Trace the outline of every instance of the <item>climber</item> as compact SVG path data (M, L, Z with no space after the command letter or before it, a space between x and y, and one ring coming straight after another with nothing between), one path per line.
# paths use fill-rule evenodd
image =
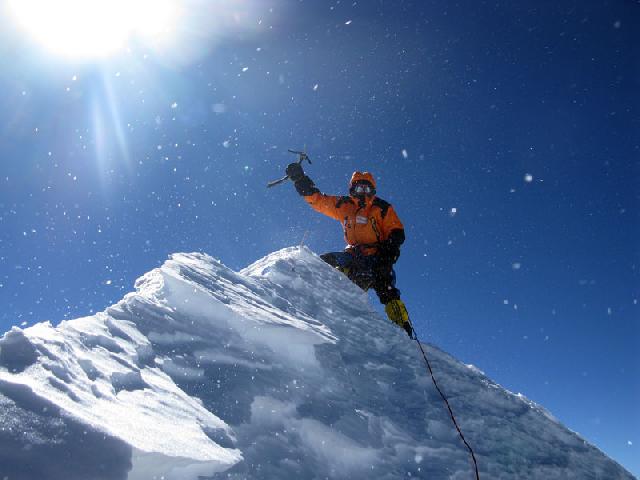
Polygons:
M405 304L400 298L400 292L395 286L396 277L393 266L400 256L400 247L405 239L404 228L394 209L390 204L376 196L376 182L369 172L354 172L351 178L348 196L332 196L321 193L310 178L305 174L300 162L288 164L286 171L287 176L294 182L297 191L314 210L342 222L347 246L343 252L332 252L321 255L322 259L333 267L338 269L363 290L374 289L381 303L385 305L385 311L390 320L402 327L411 338L413 333Z

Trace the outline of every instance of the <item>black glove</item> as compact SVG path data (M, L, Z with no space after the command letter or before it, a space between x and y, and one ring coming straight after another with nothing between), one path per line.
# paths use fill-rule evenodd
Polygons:
M286 174L294 183L298 181L304 177L304 172L302 166L298 163L292 163L287 166L286 170Z
M286 171L287 176L292 180L298 193L302 196L308 196L320 191L315 186L312 180L306 175L304 173L302 166L298 163L292 163L287 166Z

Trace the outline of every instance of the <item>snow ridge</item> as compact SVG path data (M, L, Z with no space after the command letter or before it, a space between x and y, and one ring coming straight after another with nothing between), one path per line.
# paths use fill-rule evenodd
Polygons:
M0 340L0 479L171 479L394 478L473 479L471 462L426 371L418 347L398 328L375 313L362 292L306 248L291 247L271 254L237 273L205 254L175 254L163 265L137 280L134 291L100 314L61 323L56 328L45 322L23 330L13 327ZM464 365L430 345L427 350L439 380L478 459L482 479L633 479L628 472L560 423L540 406L495 384L476 368Z

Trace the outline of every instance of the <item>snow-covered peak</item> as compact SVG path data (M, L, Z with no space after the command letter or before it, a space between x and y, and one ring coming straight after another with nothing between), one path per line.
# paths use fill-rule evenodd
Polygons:
M0 478L17 479L228 479L397 478L472 479L472 464L425 369L418 346L403 331L373 311L365 294L308 250L292 247L271 254L237 273L211 257L199 253L173 255L164 265L137 279L135 290L105 312L52 326L49 322L7 332L0 342ZM539 406L496 385L476 368L464 365L434 347L427 347L435 372L478 459L482 479L632 479L629 473L561 424Z

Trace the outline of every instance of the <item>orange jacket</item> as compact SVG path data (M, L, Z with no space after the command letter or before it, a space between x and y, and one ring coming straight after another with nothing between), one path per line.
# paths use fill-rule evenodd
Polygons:
M404 230L403 226L394 209L389 203L377 197L367 198L363 206L359 205L358 199L348 196L332 196L323 194L318 192L303 197L316 211L342 222L345 239L349 247L354 247L381 242L388 239L393 230ZM361 252L367 255L375 253L375 248L365 248Z

